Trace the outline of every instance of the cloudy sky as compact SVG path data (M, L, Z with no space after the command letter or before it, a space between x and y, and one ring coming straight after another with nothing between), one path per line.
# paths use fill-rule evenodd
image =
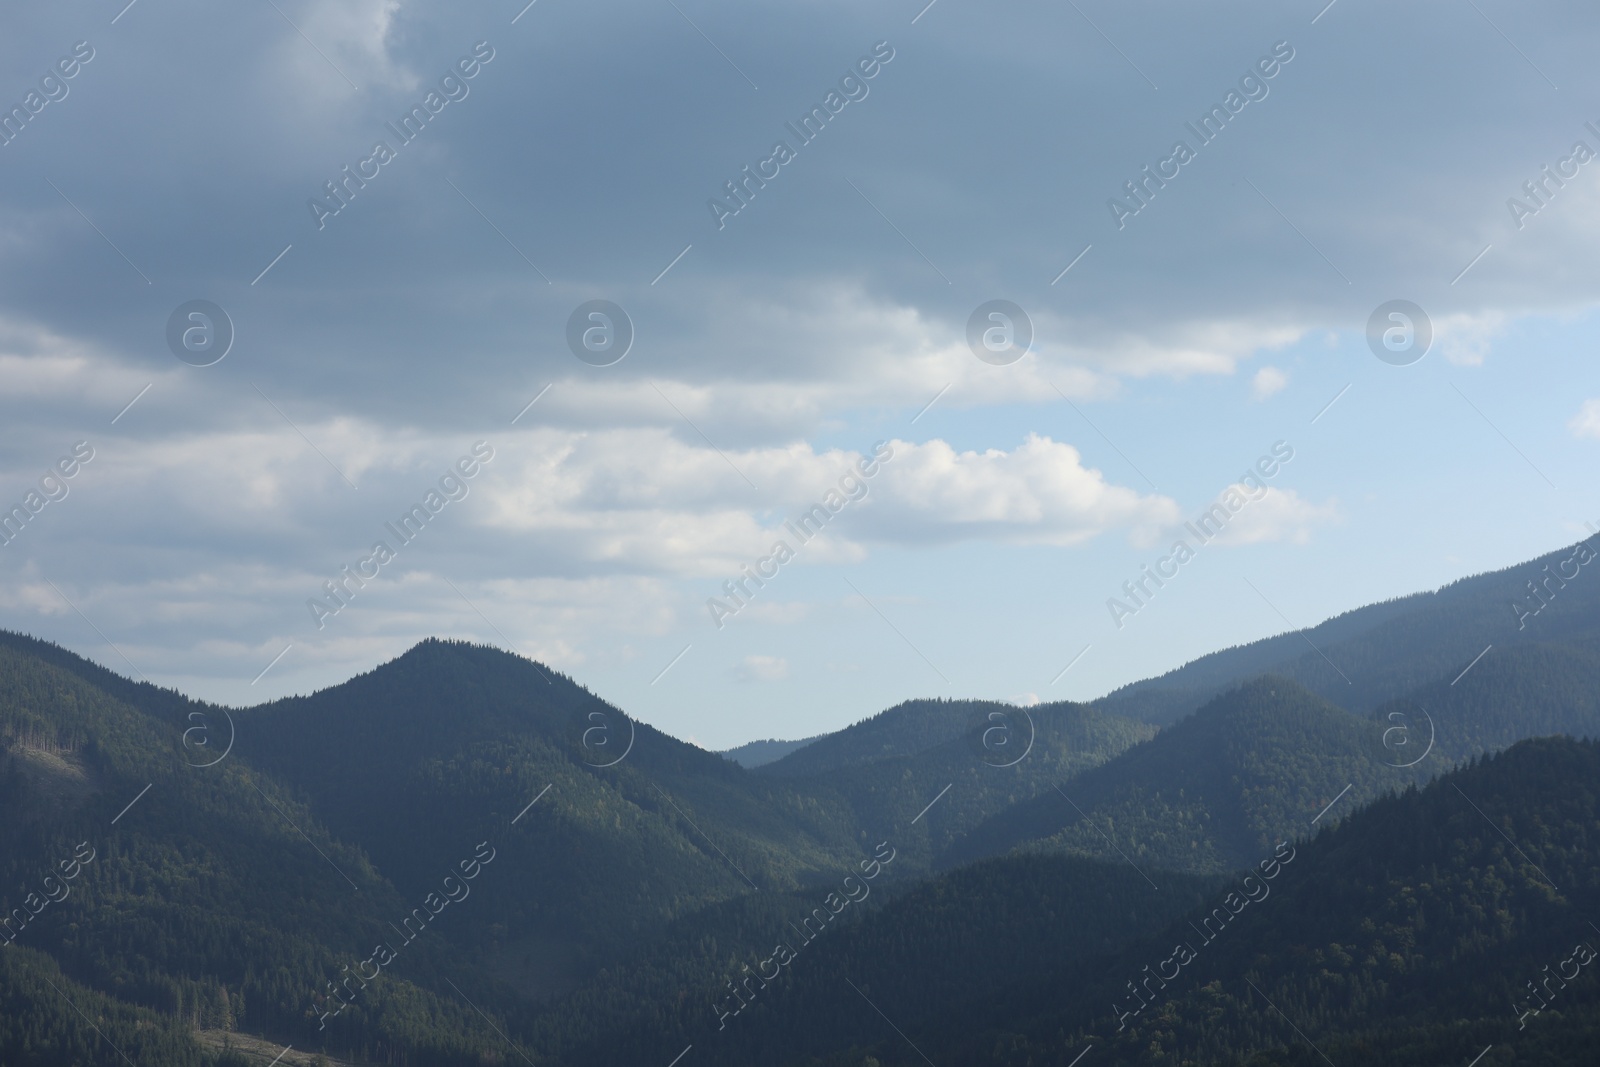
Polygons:
M0 551L0 625L51 639L124 673L239 705L333 684L435 634L499 644L553 665L646 721L709 746L832 730L908 697L1088 698L1198 655L1545 552L1600 524L1600 316L1600 84L1593 5L1501 0L1077 3L882 0L756 5L713 0L468 0L448 4L385 0L70 0L8 11L0 58L0 509L21 508ZM1222 499L1224 532L1203 544L1183 527ZM816 504L826 531L804 542L785 526ZM1122 590L1149 566L1172 576L1133 601ZM429 520L407 543L389 529L416 505ZM1022 312L994 321L980 307L999 299ZM590 320L588 302L608 301L625 315Z

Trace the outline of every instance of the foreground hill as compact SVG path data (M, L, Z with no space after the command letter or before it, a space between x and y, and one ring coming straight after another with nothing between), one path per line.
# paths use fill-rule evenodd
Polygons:
M1380 1065L1469 1062L1490 1047L1481 1064L1591 1064L1600 1027L1600 983L1594 963L1600 932L1600 744L1561 739L1531 740L1417 790L1384 799L1294 848L1265 897L1240 907L1223 895L1146 940L1108 971L1037 993L1027 986L1002 1021L923 1035L947 1064L1050 1062L1092 1044L1107 1062L1126 1064L1358 1063ZM884 1065L921 1062L894 1039L872 1049ZM1237 885L1238 893L1261 895L1260 877ZM1145 986L1146 967L1169 976ZM1190 946L1194 958L1184 962L1175 945Z
M1600 931L1589 922L1600 908L1600 744L1550 739L1528 742L1429 784L1378 801L1339 824L1271 843L1252 859L1249 871L1205 881L1156 870L1153 886L1128 866L1063 856L1015 857L964 868L861 913L770 971L757 962L772 952L758 934L728 950L714 976L740 984L759 969L769 982L750 982L742 1009L727 985L709 990L703 975L614 1031L594 1026L578 1004L553 1014L587 1037L561 1048L561 1062L592 1064L667 1060L691 1043L701 1063L888 1067L1069 1064L1088 1048L1097 1062L1121 1064L1467 1064L1492 1044L1481 1064L1589 1065L1600 1028L1600 966L1574 946L1600 947ZM1543 998L1530 995L1529 982L1549 983Z
M333 837L319 817L279 783L235 757L201 767L183 733L199 721L168 723L13 645L0 648L0 857L0 914L7 916L0 994L8 1001L0 1061L120 1063L112 1044L147 1049L153 1062L198 1062L189 1027L247 1027L300 1036L309 1033L326 986L351 962L365 959L412 903L382 876L363 851ZM448 977L470 982L471 968L424 939L407 948L406 977L395 977L363 1002L353 1040L374 1050L404 1038L444 1061L489 1038L489 1028L465 1006L424 988ZM101 1007L111 1041L99 1039L79 1001ZM403 1019L419 1012L435 1021L425 1029ZM226 722L220 715L206 724L220 735Z
M1206 899L1217 887L1215 880L1171 874L1155 892L1129 867L1069 856L1011 857L981 864L884 897L861 871L841 872L835 891L850 904L830 904L827 894L798 894L741 902L738 914L682 922L649 950L533 1019L529 1037L551 1062L576 1065L666 1062L691 1043L704 1064L799 1063L854 1045L873 1045L886 1028L875 1006L902 1027L926 1027L988 1009L993 990L1012 985L1020 971L1037 980L1103 968L1143 932L1160 928Z

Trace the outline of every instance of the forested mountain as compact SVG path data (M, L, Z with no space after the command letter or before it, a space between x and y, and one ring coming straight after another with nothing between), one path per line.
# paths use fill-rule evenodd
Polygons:
M925 873L934 847L929 833L959 811L973 821L1015 800L1014 782L1108 756L1148 729L1076 710L1077 729L1043 736L1022 769L984 764L981 734L916 768L895 765L896 780L877 790L873 772L840 783L764 778L631 720L556 673L496 650L454 642L425 642L392 663L328 691L232 713L117 677L49 646L16 637L0 648L0 792L7 809L0 905L25 908L32 872L49 873L57 853L101 833L99 865L86 867L68 896L26 925L16 950L49 952L73 979L200 1027L259 1031L359 1058L426 1054L431 1062L472 1061L493 1031L466 1003L489 1003L518 1018L528 1002L582 982L677 920L763 893L813 892L866 855L871 835L901 825L906 848L884 883ZM453 874L461 897L413 945L405 920ZM405 947L395 968L330 1000L328 986L372 965L374 943ZM948 770L988 785L950 790L943 811L918 816L940 790L918 787ZM21 1013L74 1026L47 1000ZM469 888L455 868L493 854Z
M179 725L163 723L58 667L12 648L0 648L0 801L8 817L0 822L0 909L12 920L5 930L9 972L47 974L57 964L69 978L131 1007L154 1009L190 1027L245 1027L301 1037L310 1034L324 989L345 965L367 958L391 919L401 919L412 903L382 878L362 851L330 836L319 818L283 786L237 758L199 767ZM372 1053L402 1044L446 1056L482 1040L487 1028L468 1008L435 998L403 977L372 994L352 1019L352 1039ZM10 986L17 1027L28 1033L66 1032L93 1046L66 994L17 978ZM425 939L408 949L408 974L468 975L466 961L452 961ZM121 1057L101 1044L89 1062L115 1062ZM142 1033L137 1013L119 1010L115 1015ZM419 1029L413 1019L419 1010L439 1022Z
M1575 738L1600 736L1600 620L1579 576L1516 617L1505 572L1348 616L1311 633L1348 682L1296 634L1183 669L1184 687L1140 686L1094 705L912 700L752 770L632 720L564 675L490 647L432 639L344 685L247 709L223 709L115 673L24 635L0 635L0 1063L266 1064L284 1045L364 1064L663 1063L692 1045L696 1062L858 1067L920 1061L907 1036L939 1063L1065 1064L1093 1044L1113 1063L1323 1063L1301 1032L1337 1062L1453 1062L1495 1045L1481 1063L1581 1063L1599 1029L1592 967L1570 974L1579 926L1600 914L1600 750ZM1243 871L1277 856L1271 898L1239 906ZM1158 990L1142 968L1169 967L1186 928L1205 942ZM1205 698L1163 729L1107 710L1174 709L1200 692ZM1515 636L1471 649L1505 615ZM1547 967L1567 966L1566 985L1546 987Z
M1161 725L1172 723L1241 681L1267 672L1293 679L1330 702L1362 713L1438 679L1452 679L1492 645L1491 657L1518 645L1547 644L1600 652L1600 585L1588 564L1594 561L1591 539L1520 565L1456 581L1440 589L1356 609L1309 628L1212 653L1165 674L1125 686L1093 703L1098 709Z
M940 1025L940 1019L977 1017L990 1010L997 991L1010 989L1022 975L1037 982L1114 959L1143 931L1159 928L1205 901L1220 885L1214 880L1172 874L1154 891L1128 866L1066 856L1029 856L981 863L880 900L863 872L842 873L834 891L847 900L852 887L867 894L824 922L831 908L827 892L762 900L760 922L746 913L743 923L685 924L634 960L606 986L597 985L548 1009L535 1026L542 1050L559 1062L588 1065L653 1061L692 1044L708 1064L799 1063L857 1045L874 1045L886 1030L880 1010L901 1027ZM626 1013L613 1011L617 986L652 988L656 995Z
M794 788L813 795L838 795L864 826L900 827L902 847L916 867L926 867L963 834L975 833L987 818L1040 795L1154 736L1154 728L1066 702L1025 708L986 702L949 702L940 708L951 712L949 720L962 726L951 738L895 754L895 745L884 745L887 753L808 773L780 772L789 759L756 771L757 776L779 776ZM914 714L903 706L893 712Z
M1272 848L1199 907L1130 945L1109 964L1064 971L1052 961L1034 961L1050 978L1034 980L1028 963L1018 961L1015 983L985 1011L881 1036L869 1045L787 1062L898 1065L924 1062L908 1043L940 1050L940 1065L1065 1063L1088 1047L1100 1062L1124 1064L1464 1064L1578 1064L1591 1063L1600 1026L1600 983L1595 962L1600 943L1600 745L1548 738L1524 743L1416 790L1384 799L1308 840Z
M1107 763L982 822L952 845L939 862L944 868L1020 848L1071 852L1112 859L1122 855L1141 866L1220 874L1246 865L1271 843L1294 833L1338 797L1343 813L1433 770L1400 770L1379 761L1368 744L1368 722L1325 702L1288 679L1267 677L1219 696L1198 712Z
M537 796L550 792L517 821L522 846L507 852L493 881L478 889L496 924L477 924L470 948L513 980L539 992L551 988L645 926L746 891L804 886L853 858L860 845L851 814L835 797L807 803L787 790L770 788L731 762L629 719L557 673L491 648L430 640L383 667L328 691L253 708L240 719L249 758L307 795L340 837L361 843L392 881L417 896L491 825L507 825ZM583 857L583 863L550 863L551 856ZM605 922L595 924L596 903L604 903Z
M969 866L894 896L879 908L846 906L834 927L813 938L794 925L824 902L800 896L772 901L764 920L713 924L737 934L719 941L709 928L681 928L632 962L615 985L657 990L645 1003L609 1016L615 993L597 987L549 1009L535 1026L540 1050L566 1064L650 1062L693 1046L701 1063L910 1067L936 1051L938 1064L1067 1064L1087 1047L1103 1062L1126 1064L1306 1064L1320 1062L1400 1064L1468 1062L1489 1044L1502 1048L1483 1063L1581 1064L1600 1025L1600 978L1574 946L1600 947L1600 932L1588 923L1600 906L1600 745L1551 738L1527 742L1429 784L1381 799L1333 828L1302 824L1261 849L1241 871L1205 879L1156 870L1153 885L1128 863L1063 856L1016 856ZM1536 1000L1527 984L1549 987Z
M1067 702L1035 706L1027 709L995 701L935 699L920 699L902 703L831 734L820 737L807 746L768 765L763 773L788 776L811 775L870 764L885 759L909 757L988 728L999 727L991 737L991 747L998 748L1011 741L1012 723L1022 724L1029 715L1048 715L1055 710L1075 706ZM1025 731L1015 744L1026 744Z
M1198 872L1220 872L1241 866L1263 845L1339 798L1326 817L1333 821L1395 788L1424 781L1471 757L1502 749L1524 738L1557 734L1600 738L1600 648L1529 641L1485 657L1468 672L1439 678L1363 714L1350 713L1284 677L1264 676L1215 697L1200 710L1059 789L1041 793L981 822L952 844L936 865L947 867L1020 848L1107 856L1119 849L1140 863Z

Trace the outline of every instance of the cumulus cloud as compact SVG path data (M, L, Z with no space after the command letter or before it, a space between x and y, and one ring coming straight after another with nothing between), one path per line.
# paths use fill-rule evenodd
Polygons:
M508 460L494 473L484 523L517 535L544 556L643 572L707 575L731 573L783 533L782 519L796 517L834 493L859 493L861 502L806 547L805 560L819 562L861 559L865 543L930 544L972 539L1069 546L1114 529L1144 539L1178 514L1174 501L1112 484L1098 471L1084 466L1075 447L1032 434L1013 450L958 451L942 440L888 443L892 453L869 479L857 476L861 452L817 451L806 445L726 452L690 446L659 430L569 434L541 430L524 446L507 450ZM765 523L756 514L765 509L774 515ZM837 488L845 477L854 481L841 492Z
M1112 529L1126 530L1137 541L1145 542L1178 518L1178 505L1169 498L1114 485L1098 470L1084 466L1076 447L1031 433L1011 452L995 449L959 451L940 439L918 445L894 441L895 457L885 468L882 487L876 487L871 517L862 521L874 539L910 543L934 543L981 537L1009 543L1073 546Z
M1287 374L1275 367L1267 366L1259 369L1252 381L1252 396L1258 401L1264 401L1277 393L1287 386L1289 380Z
M1271 542L1307 543L1315 527L1337 520L1341 512L1333 499L1319 505L1307 500L1292 489L1269 487L1259 499L1251 500L1233 516L1213 543L1222 545L1239 546ZM1249 498L1250 490L1246 486L1236 484L1229 489Z
M78 559L58 584L102 628L136 635L117 645L142 674L194 671L193 656L203 647L208 669L249 679L289 641L297 646L286 675L353 657L396 652L407 638L448 631L510 642L518 650L565 668L591 661L583 635L608 634L605 663L626 662L629 633L643 638L668 632L696 607L669 584L678 579L727 578L789 534L783 521L858 494L798 555L799 566L862 561L875 546L945 544L968 540L1071 547L1104 532L1135 537L1172 521L1173 501L1117 485L1083 463L1076 448L1033 434L1013 449L957 450L945 441L889 441L872 477L859 476L868 450L821 449L808 443L721 450L654 427L586 432L545 425L513 429L482 439L493 454L419 532L400 539L395 526L474 447L471 439L342 417L293 425L259 395L248 420L232 428L146 438L112 429L92 436L96 457L72 480L70 493L30 521L8 550L23 569L0 608L23 621L68 610L32 560L39 553L62 551ZM793 626L815 615L816 604L765 599L749 608L751 621ZM377 576L353 587L346 577L381 542L396 554ZM332 606L330 583L349 601L330 617L307 606L313 600ZM36 478L31 457L11 473Z
M717 556L704 547L762 540L768 529L751 517L759 512L808 508L861 462L864 450L820 450L809 444L725 450L690 443L656 428L584 432L542 427L492 434L495 457L468 486L475 524L517 535L571 536L573 558L628 561L633 569L694 571ZM97 507L117 507L137 499L153 502L148 518L179 518L194 527L251 528L277 534L320 525L360 500L371 527L410 505L469 445L466 437L391 429L351 418L289 424L263 400L249 424L222 431L147 440L114 432L100 437L96 461L85 469L74 504L94 490ZM1106 530L1161 523L1172 515L1170 500L1113 484L1099 471L1084 466L1075 447L1032 433L1016 448L958 451L942 440L888 443L894 453L867 482L873 537L907 541L994 535L1006 540L1069 544ZM340 472L350 475L367 497L342 484Z

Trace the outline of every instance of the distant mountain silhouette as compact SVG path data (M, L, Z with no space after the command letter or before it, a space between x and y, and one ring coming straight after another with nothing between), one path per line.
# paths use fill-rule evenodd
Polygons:
M722 750L720 754L748 769L752 769L776 761L826 735L818 735L810 738L790 741L773 739L751 741L727 750Z

